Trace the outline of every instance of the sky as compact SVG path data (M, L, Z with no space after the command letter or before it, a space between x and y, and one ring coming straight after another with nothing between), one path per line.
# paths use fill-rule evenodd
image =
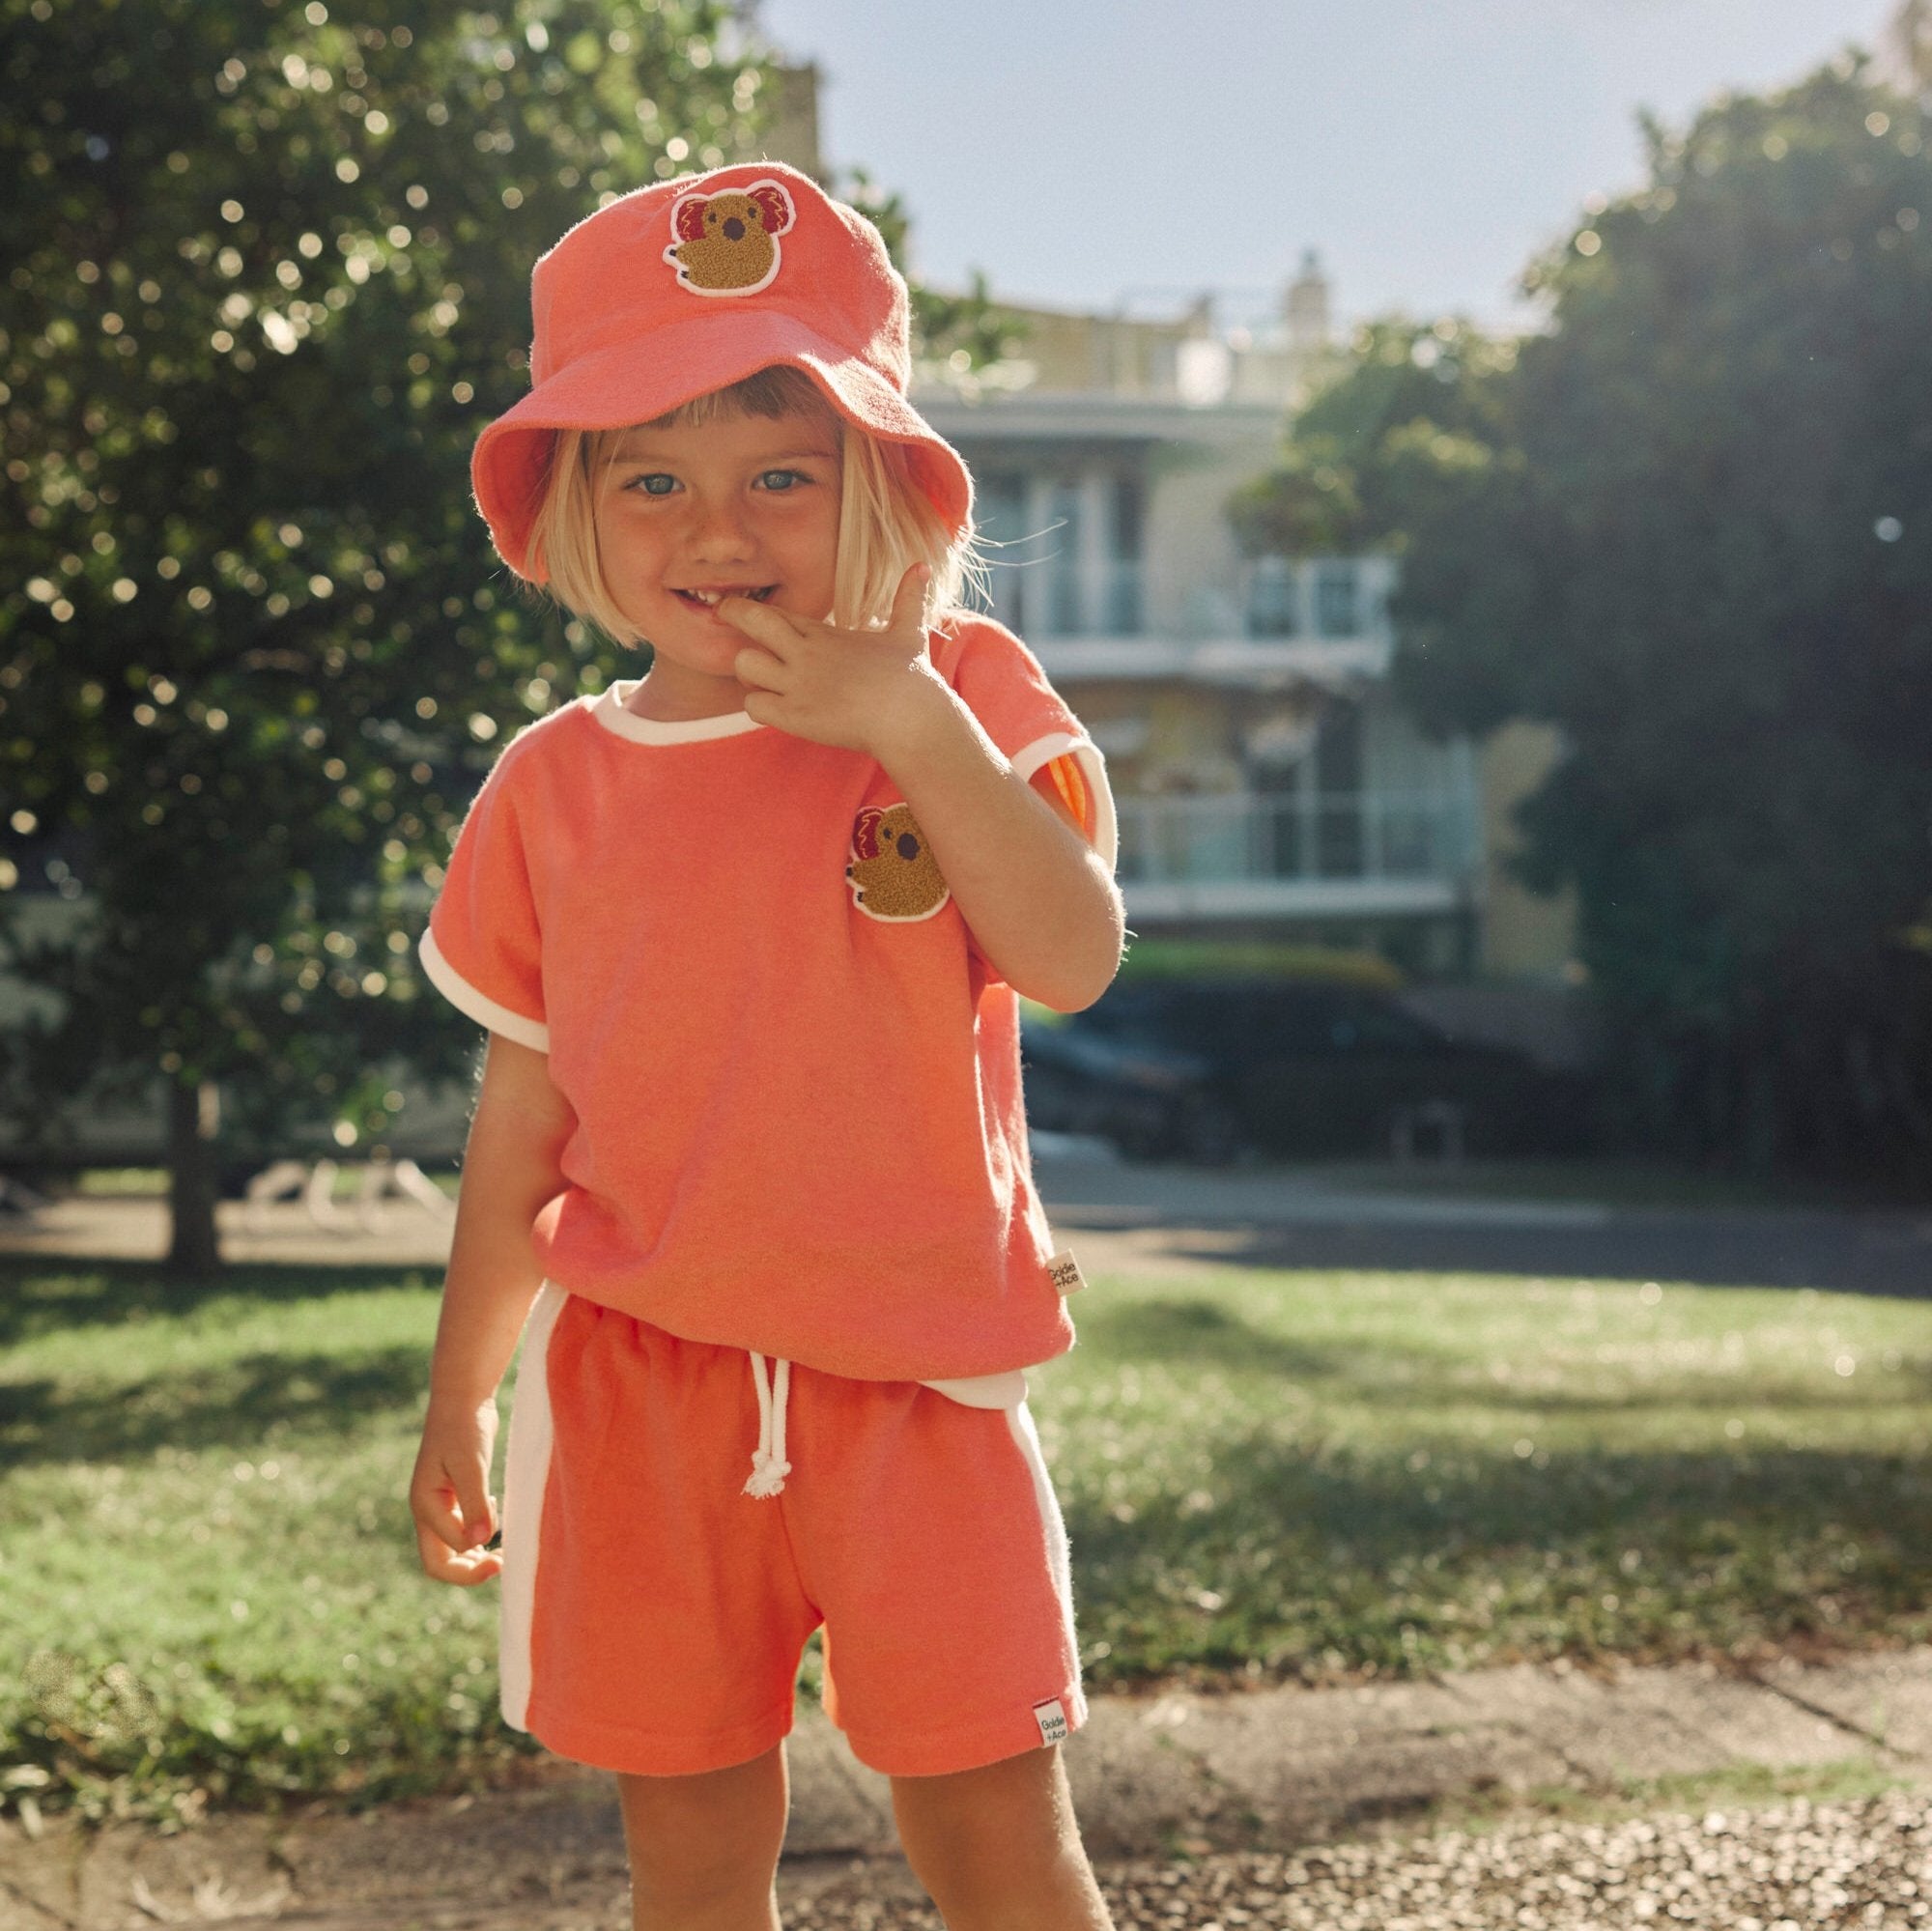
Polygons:
M1398 310L1422 319L1460 313L1490 328L1527 328L1537 313L1514 286L1528 260L1574 230L1592 192L1613 196L1644 180L1640 107L1678 128L1714 94L1776 90L1855 43L1874 48L1894 0L974 0L959 10L881 0L760 0L760 28L787 55L821 67L821 145L834 168L860 167L902 196L914 220L912 267L936 287L961 287L976 267L1007 300L1155 315L1213 287L1224 324L1258 319L1313 247L1328 276L1339 324Z

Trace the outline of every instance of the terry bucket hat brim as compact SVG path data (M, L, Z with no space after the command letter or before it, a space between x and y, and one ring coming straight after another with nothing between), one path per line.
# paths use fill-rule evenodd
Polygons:
M652 420L686 403L769 367L790 365L809 373L848 424L908 447L914 478L952 537L970 524L974 488L965 463L907 400L907 294L873 225L789 167L759 161L643 188L603 208L573 229L538 263L533 278L532 390L483 431L472 452L471 477L478 507L505 562L522 577L541 583L549 574L530 553L532 525L547 482L556 430L612 428ZM735 240L706 243L705 216L752 243L748 264Z

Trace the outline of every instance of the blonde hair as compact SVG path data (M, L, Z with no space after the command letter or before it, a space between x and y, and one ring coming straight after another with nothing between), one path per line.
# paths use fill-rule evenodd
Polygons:
M780 364L705 394L641 426L652 428L696 427L740 416L813 418L830 426L838 437L840 469L839 517L832 621L843 629L867 629L884 625L904 572L922 561L932 571L926 622L934 624L966 611L968 589L980 587L985 571L971 525L952 539L916 478L912 447L854 428L836 410L814 381L801 369ZM530 558L554 601L623 644L645 641L617 607L603 575L595 519L597 482L631 425L595 430L558 429L531 530Z

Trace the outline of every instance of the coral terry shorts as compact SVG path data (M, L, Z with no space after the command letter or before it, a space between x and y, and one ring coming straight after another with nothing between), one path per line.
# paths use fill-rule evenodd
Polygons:
M511 1419L503 1509L501 1675L504 1718L565 1757L628 1774L683 1775L724 1768L763 1754L792 1730L795 1678L806 1638L823 1623L825 1709L862 1762L887 1775L925 1775L973 1769L1062 1739L1086 1721L1064 1526L1028 1408L970 1406L919 1382L858 1380L680 1337L546 1284L527 1323Z

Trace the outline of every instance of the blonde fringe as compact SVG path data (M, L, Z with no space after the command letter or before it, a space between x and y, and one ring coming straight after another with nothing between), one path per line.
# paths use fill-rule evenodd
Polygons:
M932 571L926 621L933 625L970 610L969 594L985 592L986 566L972 526L949 541L943 523L916 480L913 447L854 429L832 406L814 381L801 370L781 365L697 398L650 423L647 427L696 427L743 415L817 417L835 427L840 448L840 507L832 621L847 630L883 627L904 571L922 561ZM552 600L622 645L647 642L618 609L603 575L595 524L596 478L627 432L629 425L597 430L559 429L554 436L550 465L532 527L530 556Z

